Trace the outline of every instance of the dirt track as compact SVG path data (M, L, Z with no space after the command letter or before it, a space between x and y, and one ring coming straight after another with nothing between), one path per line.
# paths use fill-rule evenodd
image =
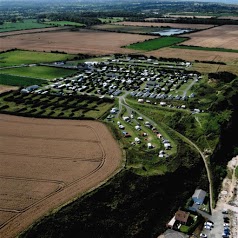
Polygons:
M94 121L80 121L58 120L36 119L26 118L4 115L0 115L1 127L0 161L1 165L0 170L0 236L5 238L14 237L25 229L36 220L69 201L72 200L101 183L115 172L121 166L122 155L118 145L106 127L101 123Z

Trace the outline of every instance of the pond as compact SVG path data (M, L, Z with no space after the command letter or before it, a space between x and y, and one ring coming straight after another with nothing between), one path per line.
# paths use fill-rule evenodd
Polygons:
M174 28L165 28L167 29L163 29L159 31L153 32L151 32L152 34L164 36L169 36L181 34L193 31L192 29L188 29Z

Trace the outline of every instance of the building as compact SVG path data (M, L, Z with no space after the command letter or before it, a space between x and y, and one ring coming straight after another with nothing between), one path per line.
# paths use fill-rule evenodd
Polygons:
M201 203L202 205L207 194L204 190L200 189L196 189L192 197L192 198L194 202L195 203L200 205Z
M175 220L179 222L184 225L186 225L188 221L190 213L189 212L181 211L183 210L178 210L175 214Z

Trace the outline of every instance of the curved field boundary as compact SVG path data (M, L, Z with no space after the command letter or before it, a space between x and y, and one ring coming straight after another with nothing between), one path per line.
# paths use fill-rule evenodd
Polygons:
M1 209L1 203L0 206L0 211L5 212L14 212L17 214L11 218L0 227L0 237L9 238L14 237L24 230L34 222L55 209L75 199L87 191L97 186L114 174L116 170L120 167L122 159L121 151L118 145L106 127L106 126L101 123L93 121L74 121L62 120L34 119L3 115L0 115L0 119L1 123L5 123L5 126L13 126L12 122L19 126L23 123L27 123L30 127L36 125L40 126L41 124L50 126L54 125L61 126L59 125L77 126L77 128L87 128L92 131L95 138L94 143L90 144L92 146L98 142L97 144L100 148L100 154L101 158L96 160L96 161L84 158L84 161L99 163L96 166L85 174L77 178L70 182L66 183L64 181L48 179L40 179L20 177L12 175L10 176L1 176L0 172L0 178L8 179L25 180L53 183L57 183L59 187L41 199L22 210L14 209ZM2 148L0 155L4 152ZM13 149L10 153L14 154Z

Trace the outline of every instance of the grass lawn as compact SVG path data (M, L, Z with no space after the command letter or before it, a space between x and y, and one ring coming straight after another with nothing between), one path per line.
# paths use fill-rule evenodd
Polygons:
M14 76L12 75L0 74L0 84L4 85L17 86L28 86L36 84L36 85L40 85L46 83L47 83L47 81L43 79L39 79L27 77Z
M81 23L79 23L68 21L48 21L50 22L46 22L44 23L48 25L61 26L78 26L80 27L85 25Z
M12 23L10 22L6 22L2 25L0 25L0 32L4 32L20 30L24 30L38 28L45 28L50 26L45 24L39 23L37 23L36 19L28 19L21 22Z
M238 53L238 50L231 49L219 48L202 47L197 46L193 46L179 45L174 45L176 46L172 46L172 48L186 49L195 50L211 51L227 52L234 53Z
M51 67L43 66L35 66L33 67L26 67L16 68L4 69L0 71L3 74L5 74L17 76L28 77L44 79L51 79L55 78L68 76L73 74L77 72L76 70L64 69Z
M159 49L165 47L171 46L184 41L188 39L187 38L175 37L162 37L154 39L150 40L147 40L143 42L132 44L124 47L131 49L137 50L150 51Z
M56 53L48 53L42 52L28 51L14 50L16 51L12 51L1 53L0 54L0 67L5 67L19 65L23 64L42 63L52 62L57 61L61 61L69 59L74 59L75 55Z

